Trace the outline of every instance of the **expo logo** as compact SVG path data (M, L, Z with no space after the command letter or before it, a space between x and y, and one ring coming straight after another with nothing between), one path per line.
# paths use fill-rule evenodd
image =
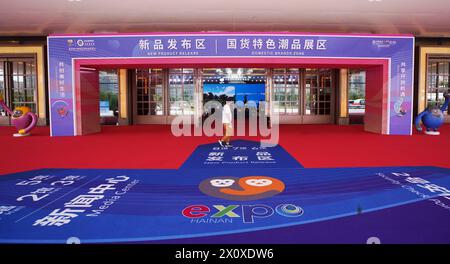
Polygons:
M209 196L236 201L245 201L256 200L271 197L284 191L285 187L284 183L280 180L272 177L264 176L248 176L240 178L229 176L222 177L216 177L205 179L198 185L201 192Z
M210 207L203 205L192 205L187 207L182 210L182 215L187 218L192 219L199 219L204 218L210 215L210 218L214 219L218 219L226 216L230 218L242 218L243 223L254 223L256 218L267 218L272 216L276 213L278 215L285 217L298 217L303 215L304 211L302 208L293 204L281 204L275 207L275 209L270 206L262 204L257 204L255 205L212 205L212 207L216 209L216 212L212 212ZM239 207L241 208L237 213Z

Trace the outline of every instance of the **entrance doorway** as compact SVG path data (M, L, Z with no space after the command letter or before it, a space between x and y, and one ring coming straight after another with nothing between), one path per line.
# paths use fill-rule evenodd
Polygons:
M133 117L135 124L169 124L175 116L205 117L212 113L203 111L203 106L212 99L223 104L230 99L236 103L237 111L245 111L245 117L254 108L258 114L260 103L266 103L271 106L270 112L279 114L280 123L291 124L321 124L334 123L335 117L335 103L336 91L335 70L328 68L277 68L273 69L263 68L177 68L165 69L161 68L152 69L133 69Z

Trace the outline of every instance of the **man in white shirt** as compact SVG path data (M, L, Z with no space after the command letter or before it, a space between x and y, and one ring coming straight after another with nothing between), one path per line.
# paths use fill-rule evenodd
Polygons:
M232 118L233 116L231 108L231 103L232 105L233 101L227 101L222 110L222 120L224 132L224 136L219 140L219 144L223 147L231 147L230 142L231 137L233 134Z

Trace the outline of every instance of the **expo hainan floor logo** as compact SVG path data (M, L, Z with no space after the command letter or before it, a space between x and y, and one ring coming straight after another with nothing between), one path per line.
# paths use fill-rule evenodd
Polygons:
M190 219L192 223L233 223L233 219L242 218L242 223L254 223L256 218L268 218L276 214L285 217L298 217L303 215L303 209L297 205L286 203L275 206L275 207L263 204L245 205L239 205L235 204L227 205L217 204L210 206L199 204L188 206L182 210L183 216ZM214 177L203 180L199 185L200 191L206 195L232 201L249 201L258 200L274 196L284 191L286 185L280 180L272 177L264 176L248 176L241 178L231 177Z
M248 176L243 178L231 177L217 177L205 179L200 183L199 188L201 192L209 196L235 201L244 201L257 200L274 196L284 191L285 187L283 182L275 178L264 176Z

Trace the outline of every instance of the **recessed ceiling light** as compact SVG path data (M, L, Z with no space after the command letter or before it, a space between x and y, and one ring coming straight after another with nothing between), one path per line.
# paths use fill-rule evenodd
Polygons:
M83 0L68 0L68 2L81 2Z
M367 0L370 2L382 2L382 0Z

